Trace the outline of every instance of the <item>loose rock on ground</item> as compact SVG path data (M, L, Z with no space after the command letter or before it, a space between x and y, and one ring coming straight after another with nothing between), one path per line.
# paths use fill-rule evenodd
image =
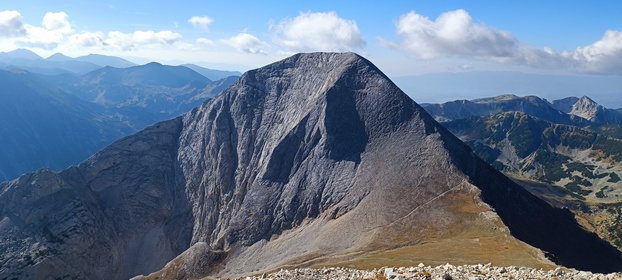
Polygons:
M393 279L397 280L408 279L450 279L459 280L518 279L554 279L587 280L596 279L600 280L611 279L622 279L622 273L600 274L563 268L559 267L553 270L544 270L531 268L510 266L511 267L497 267L489 264L467 265L456 266L447 264L433 267L420 264L415 267L384 268L369 270L360 270L348 268L323 268L317 269L303 268L288 270L282 270L275 272L252 277L240 278L249 280L258 279L337 279Z

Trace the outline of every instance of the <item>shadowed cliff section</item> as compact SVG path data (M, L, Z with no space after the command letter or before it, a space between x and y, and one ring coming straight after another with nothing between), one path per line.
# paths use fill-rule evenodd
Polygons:
M1 260L0 278L12 276L50 275L58 277L101 278L108 272L116 279L164 266L146 278L186 279L209 276L226 277L258 273L286 266L335 265L348 260L373 259L373 264L361 262L357 264L386 266L401 259L416 260L421 256L413 252L429 244L450 249L447 255L439 255L438 261L457 261L453 255L486 263L503 258L508 264L550 266L535 246L541 246L557 257L561 264L602 271L621 269L620 254L597 239L592 239L568 216L527 193L473 155L469 148L435 122L422 108L409 98L369 61L353 53L312 53L295 55L284 60L246 73L229 89L178 119L160 123L136 135L120 140L77 167L37 181L42 189L55 183L54 177L61 177L68 187L92 196L89 213L103 217L86 219L95 221L92 232L69 235L71 239L95 240L93 248L81 247L68 252L64 245L50 245L63 234L43 235L47 217L15 215L21 196L11 195L15 190L31 188L26 178L1 185L0 202L13 201L12 207L0 207L0 228L12 242L4 246L12 252ZM27 255L37 255L31 249L34 243L54 249L46 257L26 265L12 263ZM88 265L79 264L69 273L58 268L76 258L89 260ZM552 220L567 231L568 237L552 238L548 235L561 233L546 223ZM49 196L43 194L35 199L27 196L26 201L43 201L60 208ZM40 263L51 258L59 259L59 266L43 267ZM373 257L402 249L408 252L390 257ZM104 261L111 258L103 248L113 248L113 266ZM508 228L519 238L533 246L520 242L508 234ZM540 211L549 211L538 218L531 217ZM85 194L70 194L80 200ZM573 246L578 240L586 246ZM27 239L35 233L42 237Z

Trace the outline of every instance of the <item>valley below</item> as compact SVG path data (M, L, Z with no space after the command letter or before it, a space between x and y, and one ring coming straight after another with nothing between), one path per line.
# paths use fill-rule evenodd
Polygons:
M622 229L620 209L622 205L622 184L619 179L622 174L622 141L619 137L618 129L621 120L619 111L606 108L585 96L580 98L572 97L550 102L534 96L518 97L511 94L494 97L472 100L459 100L438 105L432 104L425 108L448 129L472 148L476 154L534 194L555 206L572 210L577 220L587 229L596 233L616 246L622 249Z

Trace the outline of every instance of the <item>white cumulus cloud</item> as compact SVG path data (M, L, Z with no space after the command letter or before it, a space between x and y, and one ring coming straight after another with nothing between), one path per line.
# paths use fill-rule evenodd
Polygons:
M240 33L227 39L220 40L221 42L232 47L241 52L256 54L266 54L265 47L266 49L267 44L256 37L248 33Z
M604 73L609 73L622 74L622 31L608 30L601 39L591 45L578 47L573 52L563 52L562 57L571 58L574 62L580 64L582 69L587 72Z
M22 15L18 11L6 10L4 11L0 11L0 37L19 37L27 35L26 30L22 22Z
M40 48L50 50L56 48L59 44L63 42L65 38L65 33L61 32L44 28L28 25L26 25L27 35L24 39L19 39L19 44L27 46Z
M465 10L456 10L441 14L435 21L413 12L401 16L396 23L396 34L401 37L401 41L387 44L407 51L420 58L429 59L441 56L470 56L486 58L512 58L520 46L519 41L508 32L494 29L481 24L474 23L472 18Z
M209 25L212 23L213 23L213 19L209 17L205 16L193 16L187 21L190 23L196 28L205 29L203 30L208 30Z
M360 49L364 47L366 43L363 39L355 21L341 18L334 12L318 13L307 12L303 13L292 19L285 19L273 27L275 34L274 41L287 52L331 51L350 51Z
M71 33L73 30L68 16L65 12L61 12L55 13L49 12L44 15L42 23L43 27L48 30L53 31L57 31L66 34Z
M420 59L433 59L439 57L457 57L483 59L497 62L551 69L566 69L581 72L616 74L622 74L622 32L610 30L598 41L590 45L577 47L575 50L558 52L548 47L541 49L520 41L509 32L492 28L482 24L475 23L470 15L465 10L456 10L443 13L437 19L433 20L413 12L402 15L395 23L396 33L399 39L394 42L379 38L382 45L402 50Z
M108 33L108 38L104 39L103 41L107 48L114 50L129 51L137 50L141 48L155 48L165 46L173 46L182 38L181 34L168 30L159 31L147 30L145 31L139 30L132 33L125 33L117 31L112 31Z
M180 34L169 30L165 30L157 32L150 30L146 31L138 30L133 33L133 40L138 43L149 44L172 44L179 40L183 36Z
M106 45L104 41L104 34L100 32L85 32L83 33L79 33L73 34L69 37L69 41L71 45L75 45L85 47L102 47Z
M26 31L26 35L19 39L18 42L21 45L46 49L51 50L55 48L61 43L65 42L66 36L72 33L73 31L68 15L64 12L55 13L49 12L44 15L42 22L42 26L35 26L27 24L23 25L23 26Z
M105 39L104 42L107 45L113 50L127 51L131 51L137 49L133 41L131 34L127 34L119 31L112 31L108 33L108 38Z

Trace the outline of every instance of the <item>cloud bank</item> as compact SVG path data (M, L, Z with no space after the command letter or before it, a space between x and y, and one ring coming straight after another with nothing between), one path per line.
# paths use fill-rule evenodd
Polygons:
M298 52L327 51L363 51L367 44L355 20L342 18L336 12L303 12L294 17L268 23L268 29L262 33L271 39L270 43L244 30L216 38L195 37L185 38L176 29L116 31L118 30L86 31L73 25L68 14L64 12L47 12L37 24L26 24L20 12L11 10L0 11L0 44L4 49L22 47L38 48L49 51L55 50L125 52L144 50L176 52L218 51L224 53L239 52L264 55L268 54L287 55ZM536 47L520 40L511 33L476 22L466 10L456 10L443 13L434 20L411 11L402 15L395 21L395 39L390 40L379 38L380 45L401 51L418 60L457 58L463 60L491 61L502 64L523 65L541 69L558 69L584 73L615 74L622 75L622 31L609 30L596 42L570 50L557 51L547 47ZM208 31L214 19L207 16L193 16L186 21L198 30ZM466 66L461 69L468 69L473 66Z
M622 74L622 32L610 30L606 32L602 39L588 46L581 46L572 51L557 52L547 47L540 49L520 41L509 32L475 23L470 15L465 10L456 10L441 14L435 21L411 11L401 16L395 23L395 30L398 40L390 41L380 38L380 43L385 46L402 50L419 59L432 59L440 57L454 57L484 59L502 63L506 63L553 69L571 69L579 72L596 73Z
M588 46L579 47L571 52L565 52L561 54L563 57L568 58L579 63L583 69L589 72L622 74L622 32L612 30L608 30L600 40Z
M434 21L413 12L401 16L396 23L396 33L403 38L396 46L408 51L421 58L428 59L448 55L455 55L481 57L500 58L511 56L517 50L519 42L510 33L493 29L479 24L475 24L469 14L463 9L442 14Z
M42 19L41 26L37 26L23 23L21 14L19 12L6 10L7 11L0 11L0 37L15 39L15 43L19 46L33 47L48 50L52 50L63 44L67 44L73 47L92 48L102 50L113 50L127 51L136 50L140 48L155 48L161 46L169 46L177 44L182 37L181 34L168 30L155 31L153 30L138 30L131 33L125 33L118 31L110 31L105 36L103 32L86 32L76 33L69 19L69 16L64 12L47 12ZM195 21L200 25L204 24L208 24L203 17Z

